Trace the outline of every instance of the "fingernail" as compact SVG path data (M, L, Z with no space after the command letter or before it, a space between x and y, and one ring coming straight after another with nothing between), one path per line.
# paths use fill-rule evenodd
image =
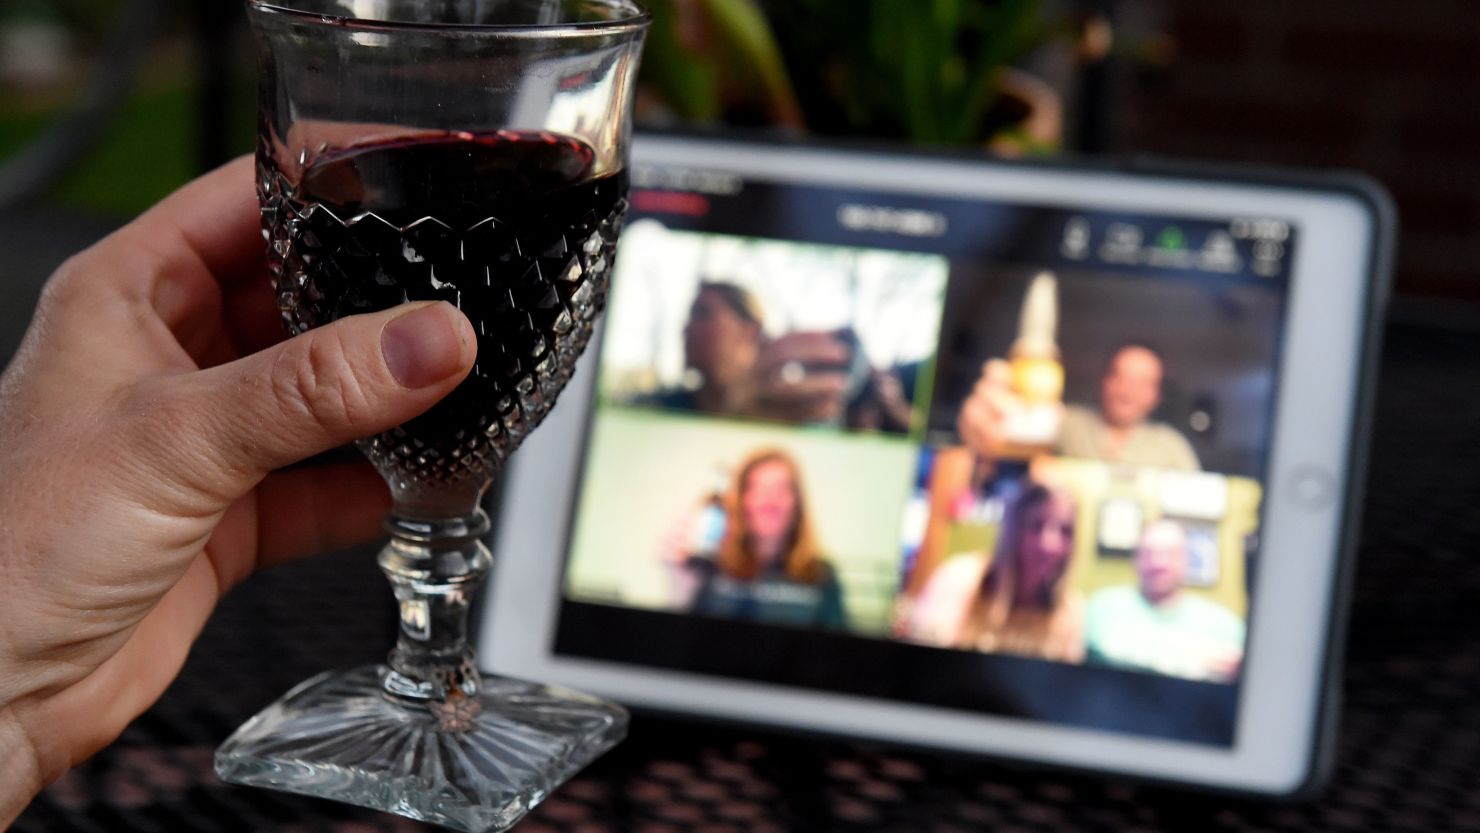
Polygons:
M451 377L463 369L464 347L461 336L461 327L454 317L459 314L448 304L439 302L427 305L394 318L382 329L381 346L384 360L391 373L402 386L411 389L424 388Z

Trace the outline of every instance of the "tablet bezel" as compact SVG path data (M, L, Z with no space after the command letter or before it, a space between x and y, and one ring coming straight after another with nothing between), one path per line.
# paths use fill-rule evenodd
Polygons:
M480 624L480 662L490 671L578 688L641 707L958 751L1250 793L1287 796L1313 788L1327 763L1351 555L1351 529L1359 494L1378 323L1385 301L1392 223L1390 205L1380 188L1358 177L1299 175L1181 167L1135 168L1009 162L893 152L645 136L634 142L633 163L717 171L773 182L840 186L886 193L979 199L1091 210L1169 214L1223 220L1241 216L1285 218L1298 228L1269 460L1262 545L1234 745L1224 748L777 685L553 655L567 537L561 527L570 520L596 378L597 349L589 351L556 408L513 459L502 489L488 612Z

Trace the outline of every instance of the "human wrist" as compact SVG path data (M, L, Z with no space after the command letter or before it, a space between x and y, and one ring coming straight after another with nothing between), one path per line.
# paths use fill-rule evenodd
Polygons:
M9 705L0 702L0 830L7 828L44 786L38 751L20 719Z

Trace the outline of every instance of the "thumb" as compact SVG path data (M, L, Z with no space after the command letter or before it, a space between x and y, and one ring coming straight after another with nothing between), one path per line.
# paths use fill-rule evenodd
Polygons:
M177 378L151 410L156 432L165 426L173 440L163 462L182 483L200 488L206 493L233 500L269 472L350 442L390 429L424 412L456 387L472 367L476 354L475 338L467 318L446 302L407 304L381 312L348 317L304 333L274 347L224 365Z

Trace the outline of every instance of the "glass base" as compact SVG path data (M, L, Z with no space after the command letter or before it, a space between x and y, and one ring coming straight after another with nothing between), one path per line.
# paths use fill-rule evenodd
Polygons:
M492 833L509 828L552 791L624 737L629 717L623 708L571 691L484 674L479 694L465 702L430 708L397 702L384 693L381 682L388 669L383 664L321 674L301 684L238 729L215 753L215 771L224 781L326 798L394 813L472 833Z

